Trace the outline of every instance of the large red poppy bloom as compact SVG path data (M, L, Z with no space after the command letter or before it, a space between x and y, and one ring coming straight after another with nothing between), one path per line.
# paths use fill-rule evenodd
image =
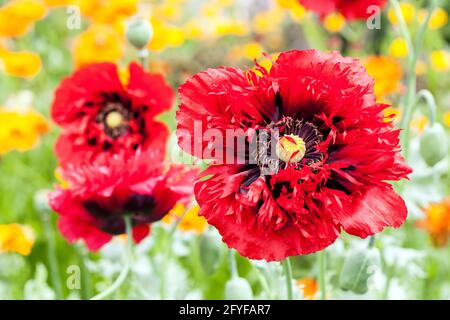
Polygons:
M200 214L219 230L228 246L235 248L240 254L253 259L280 260L293 255L307 254L323 249L333 243L343 229L350 234L363 238L381 231L385 226L399 227L406 218L407 210L404 202L386 181L399 180L411 172L399 153L399 132L381 113L388 106L375 103L373 81L358 61L343 57L336 53L327 54L314 50L282 52L269 73L259 66L256 72L229 68L209 69L190 78L179 90L181 105L177 114L179 145L195 156L215 160L195 186L195 194L201 209ZM276 144L276 159L264 147L254 151L250 147L254 138L269 137L269 142ZM233 139L218 142L217 131L225 136L234 129L234 138L247 137L244 147ZM267 173L267 168L274 165L280 170ZM203 137L198 130L214 129L215 134L205 131Z
M174 94L161 75L146 73L136 62L129 65L129 78L126 85L120 79L116 65L111 63L101 63L85 66L64 80L56 91L51 111L53 120L64 129L57 142L55 150L61 164L72 163L80 163L93 160L100 155L109 156L118 152L130 151L132 153L139 148L143 150L150 148L160 149L164 150L168 133L166 126L162 123L155 121L154 117L158 114L169 109L172 105L174 100Z
M59 187L49 195L49 203L53 210L59 214L58 227L63 236L71 243L83 239L90 250L95 251L111 240L112 236L126 233L124 215L131 216L134 240L138 242L148 235L150 228L150 224L161 219L178 201L187 201L193 193L193 183L197 174L197 170L188 170L182 166L175 166L167 167L159 160L161 156L153 152L142 153L138 150L135 155L130 157L125 154L115 155L110 158L94 162L88 165L76 166L69 164L62 172L63 177L69 185L68 189Z
M349 20L366 19L374 13L372 10L369 10L370 6L374 5L382 8L387 2L387 0L299 0L300 4L311 10L316 12L321 15L325 15L334 12L338 12L342 14L345 18Z

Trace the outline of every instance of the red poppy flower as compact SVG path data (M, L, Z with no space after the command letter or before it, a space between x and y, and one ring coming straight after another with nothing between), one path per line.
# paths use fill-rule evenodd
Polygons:
M369 10L368 11L369 7L374 5L382 8L387 2L387 0L299 0L300 4L311 10L316 12L321 15L325 15L334 12L338 12L342 14L346 19L351 20L365 19L372 15L374 12Z
M121 82L116 65L111 63L100 63L83 67L64 80L56 91L51 113L54 121L62 127L63 131L57 142L55 150L60 161L63 165L68 162L75 163L94 160L99 155L111 155L126 150L133 152L139 148L144 149L153 148L165 150L168 131L165 125L154 120L155 115L167 110L172 106L174 99L174 94L161 75L146 73L136 62L129 65L129 79L126 85Z
M153 152L142 153L138 150L135 155L131 157L125 154L115 155L108 159L97 160L88 165L76 166L70 164L62 171L62 175L69 185L67 189L59 188L50 194L49 203L53 210L59 214L58 227L63 236L71 243L83 239L90 250L95 251L111 240L112 236L126 233L124 215L130 215L132 223L134 240L138 242L148 235L150 228L150 224L161 219L178 201L186 201L193 193L192 186L197 174L197 170L188 170L182 166L174 166L167 168L159 160L161 156Z
M282 52L269 72L257 65L257 71L244 72L233 68L209 69L190 78L179 90L181 105L177 115L179 144L184 150L204 159L214 159L195 186L195 194L201 209L200 214L219 230L228 246L235 248L240 254L253 259L281 260L289 256L311 253L323 249L333 243L343 229L349 233L363 238L381 231L386 226L398 227L406 220L407 211L404 201L393 190L388 181L404 179L411 171L399 154L399 132L381 113L388 106L375 103L373 81L358 61L334 53L328 54L313 50ZM252 148L254 140L266 142L256 149ZM234 132L231 139L219 140L219 136L230 136L230 131ZM207 131L199 133L199 128L213 129L214 133Z

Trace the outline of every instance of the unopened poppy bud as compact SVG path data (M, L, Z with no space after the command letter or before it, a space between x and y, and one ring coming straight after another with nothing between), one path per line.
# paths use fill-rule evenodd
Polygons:
M238 277L235 277L230 280L226 283L225 290L225 299L228 300L251 300L253 299L253 295L252 290L249 284L246 279Z
M151 39L153 35L153 29L151 25L148 21L141 19L132 20L128 25L126 32L126 36L129 42L136 48L140 50L144 48L148 44Z
M37 211L41 212L47 212L51 210L49 205L48 203L49 199L48 198L50 191L48 190L40 190L36 192L34 196L34 205Z
M440 161L445 158L448 152L448 138L445 130L442 125L438 123L434 123L432 126L428 126L424 131L420 140L420 153L422 157L429 166L433 166Z
M347 291L349 290L358 294L365 294L368 290L368 280L375 270L375 269L379 263L379 257L377 249L373 248L365 249L359 249L352 252L348 255L344 263L339 279L339 285L341 289Z

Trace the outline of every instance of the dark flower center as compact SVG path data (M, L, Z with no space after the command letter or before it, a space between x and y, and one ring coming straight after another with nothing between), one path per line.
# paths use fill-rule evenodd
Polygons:
M135 194L130 196L121 208L110 209L94 200L88 200L83 203L84 207L91 216L95 219L95 223L98 228L107 233L113 235L117 235L125 233L125 224L124 215L129 213L132 217L132 226L151 223L159 220L164 216L156 215L154 214L155 200L152 196Z
M317 149L317 145L323 141L323 136L314 124L301 120L295 119L291 117L283 117L279 120L270 122L264 130L259 130L257 137L257 146L253 154L256 160L256 162L262 173L269 172L275 173L280 169L286 168L288 166L293 166L298 169L306 165L310 165L323 159L322 153Z
M131 117L129 110L120 102L108 102L105 106L99 113L97 116L97 123L103 123L105 133L110 137L114 139L120 136L128 131L128 122Z

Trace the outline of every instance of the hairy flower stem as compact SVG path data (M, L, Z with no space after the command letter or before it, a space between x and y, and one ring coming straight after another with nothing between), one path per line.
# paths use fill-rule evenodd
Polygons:
M232 249L230 249L228 253L228 257L230 270L231 276L233 279L239 277L236 260L236 256L234 250Z
M389 0L395 12L400 28L402 35L405 39L408 49L408 68L407 91L406 95L404 96L403 107L403 115L400 124L400 128L403 129L401 135L401 139L403 147L403 151L405 159L408 159L409 153L409 142L410 128L409 124L412 118L413 113L416 100L416 91L417 81L415 71L415 67L417 60L420 55L424 39L424 35L426 30L432 13L437 5L437 0L430 0L427 17L423 23L419 28L416 35L414 43L405 21L398 0Z
M183 220L185 215L187 211L187 208L184 213L178 219L173 225L168 234L167 240L168 242L166 253L163 257L163 261L162 266L163 266L160 278L160 296L161 300L167 299L166 298L166 281L167 283L166 273L169 267L169 263L172 253L172 240L173 236L182 220Z
M326 253L324 249L317 254L318 256L319 274L318 278L320 293L320 299L322 300L326 300Z
M148 70L147 69L147 64L149 52L146 48L142 49L138 52L138 54L140 63L144 71Z
M55 236L53 230L51 218L49 213L50 212L46 211L42 213L42 218L48 246L47 247L47 251L50 273L52 281L52 285L55 291L57 299L62 299L63 292L58 261L56 254L56 249Z
M81 298L84 299L88 300L92 295L93 290L90 275L87 268L85 260L87 260L88 256L88 255L87 251L85 247L80 245L76 247L76 249L78 256L80 266L81 276Z
M127 239L127 244L124 256L124 265L122 270L117 278L111 286L97 295L91 298L91 300L101 300L109 296L118 290L122 285L126 279L128 275L130 270L131 260L131 256L133 243L132 226L131 221L131 217L125 216L124 220L125 220Z
M289 259L290 258L286 258L282 263L284 271L286 281L287 299L288 300L293 300L293 296L292 275L292 270L291 263Z

